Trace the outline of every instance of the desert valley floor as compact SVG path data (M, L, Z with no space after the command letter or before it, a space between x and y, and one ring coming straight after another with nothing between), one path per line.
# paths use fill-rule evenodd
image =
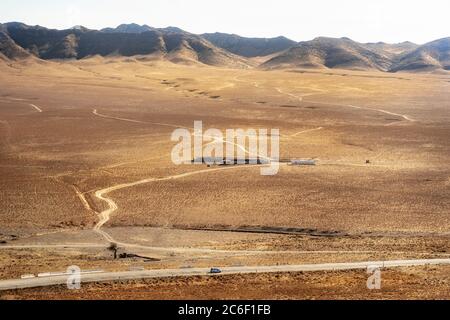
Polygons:
M340 70L267 71L217 68L197 65L190 66L137 58L93 58L76 61L44 61L31 59L18 62L0 62L0 266L0 279L17 278L24 274L64 270L72 264L85 269L120 270L252 265L293 264L450 257L450 76L446 74L387 73ZM364 291L366 271L299 274L251 275L228 278L174 280L146 283L152 288L167 292L179 282L175 296L136 289L145 286L144 282L84 286L79 297L112 297L119 288L133 298L217 298L214 286L223 288L223 298L316 298L337 297L394 298L408 295L429 298L449 298L450 274L448 267L433 267L427 275L421 267L387 270L388 285L379 292ZM278 175L261 177L259 167L243 166L208 168L204 165L173 165L170 155L172 148L171 133L177 127L192 127L195 120L202 120L205 128L278 128L280 132L280 157L288 159L317 159L316 167L282 166ZM45 288L0 293L0 298L43 297L50 295L74 298L70 292ZM107 248L110 242L119 243L119 253L129 253L128 258L113 260ZM247 283L255 287L245 293L236 294L236 286ZM275 297L267 288L275 290Z

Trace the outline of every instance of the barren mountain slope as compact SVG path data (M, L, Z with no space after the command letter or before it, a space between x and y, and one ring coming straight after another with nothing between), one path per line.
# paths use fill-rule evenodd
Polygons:
M168 59L174 62L197 62L217 66L245 68L249 66L247 60L215 46L199 36L191 34L176 28L156 29L138 33L129 31L117 32L109 32L90 30L83 28L79 28L64 30L52 30L37 26L33 27L18 23L7 23L4 27L9 36L21 46L38 57L44 59L79 59L95 55L106 56L117 55L122 56L153 55Z
M239 36L234 34L216 33L207 33L202 35L202 37L208 40L216 46L238 55L246 57L252 57L265 56L286 50L296 45L296 42L284 37L268 38L248 38Z
M450 70L450 38L444 38L426 44L418 48L405 56L397 63L393 66L392 71L417 71L415 72L424 71L436 71Z
M390 68L391 60L386 56L373 51L358 43L347 38L342 38L341 39L320 37L310 41L298 43L298 46L292 48L271 59L262 65L263 68L268 69L305 68L336 68L360 70L377 70L386 71Z

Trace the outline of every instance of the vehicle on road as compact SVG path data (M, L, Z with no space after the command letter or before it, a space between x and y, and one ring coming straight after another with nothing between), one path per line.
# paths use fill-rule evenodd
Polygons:
M218 268L211 268L210 273L213 274L218 274L222 273L222 270Z

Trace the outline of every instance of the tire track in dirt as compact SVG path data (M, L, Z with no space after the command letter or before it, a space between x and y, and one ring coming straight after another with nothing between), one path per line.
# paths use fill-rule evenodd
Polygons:
M287 93L283 91L279 88L275 88L277 92L279 92L281 94L286 95L297 100L301 102L303 101L303 96L299 96L291 93Z
M202 170L190 172L159 178L148 178L133 182L120 184L95 191L95 197L100 200L107 203L108 209L98 213L99 221L95 226L93 230L109 242L131 248L136 248L158 250L166 251L168 250L173 251L180 250L183 252L218 252L218 250L200 249L193 249L177 248L176 250L173 248L158 248L126 243L117 241L109 234L101 229L110 219L112 214L119 209L117 204L110 198L106 196L108 194L112 192L153 182L167 181L181 179L187 177L214 172L248 168L240 166L234 166L232 167L226 167ZM181 128L192 129L194 128L181 127L173 124L145 122L131 119L110 116L101 114L94 108L93 114L100 117L108 119L137 123L160 125L176 128ZM295 133L294 136L309 132L324 129L321 127L305 130ZM233 143L235 145L248 153L250 152L239 144ZM223 143L229 143L222 138L218 140ZM213 139L212 143L216 142L217 137L209 137ZM227 249L225 252L229 252Z
M97 231L100 230L102 226L108 222L110 217L112 213L118 209L117 204L111 199L105 196L106 195L112 192L123 189L141 185L146 184L152 182L157 182L164 181L175 180L196 175L228 170L235 169L241 169L245 168L241 166L235 166L233 167L226 167L210 169L206 169L197 171L190 172L174 175L161 178L150 178L144 179L134 182L121 184L102 189L95 192L95 196L99 199L107 203L109 207L108 209L100 213L100 220L93 230ZM251 167L257 167L256 165Z
M379 109L367 107L359 106L348 104L327 103L327 102L308 101L308 103L325 105L334 106L346 107L355 109L364 110L382 113L399 117L411 123L413 122L417 122L417 120L413 119L407 115L391 112L383 109ZM396 122L398 121L387 124L384 125L386 126L390 126L399 122Z
M173 124L162 123L156 122L148 122L131 119L118 117L110 116L99 113L97 109L93 109L93 114L99 117L107 119L122 121L134 123L145 124L149 124L168 127L175 128L176 128L193 129L191 128L182 126L178 126Z
M125 118L110 116L102 114L101 114L96 110L98 109L94 109L93 112L94 115L107 119L122 121L135 123L146 124L156 125L169 127L177 129L182 129L195 130L195 128L183 126L180 126L173 124L154 122L147 122L136 120ZM235 146L243 151L247 154L250 154L250 151L246 149L242 146L236 143L231 142L226 140L211 136L203 135L203 136L214 140L210 142L207 144L212 144L216 142L221 142L227 144L231 144ZM271 160L273 159L267 158L269 157L258 155L261 157L267 160ZM192 135L195 136L195 134Z
M283 135L282 137L290 138L295 137L299 135L311 132L322 130L325 128L322 127L316 127L318 128L309 129L301 131L298 132L291 135Z
M34 104L29 104L29 106L30 106L36 110L37 112L42 113L43 111L43 110Z
M118 205L110 198L106 197L107 194L119 190L153 182L173 180L179 179L195 175L227 170L247 168L240 166L234 166L230 167L226 167L211 169L200 170L161 178L149 178L129 183L120 184L99 190L95 191L95 197L100 200L107 203L108 208L98 214L100 220L95 226L93 230L108 241L129 247L133 244L120 243L114 240L114 238L106 232L102 230L102 227L109 221L112 214L118 209ZM130 119L110 116L101 114L94 108L93 114L100 117L108 119L130 122L137 123L141 123L165 126L176 128L194 129L171 124L138 121ZM227 143L231 143L250 155L250 152L242 146L236 143L227 141L225 139L216 137L209 136L213 141L207 144L211 144L216 142ZM254 167L260 167L263 165L255 165ZM265 158L270 161L273 160L263 156Z
M418 120L413 119L408 115L391 112L383 109L372 108L359 106L332 103L328 103L312 101L304 101L305 96L306 97L315 95L324 94L327 92L324 90L320 90L319 89L320 93L310 93L303 95L298 95L291 93L285 92L280 88L274 88L278 93L282 94L299 101L300 102L306 102L316 104L321 104L335 106L340 106L366 110L371 111L378 112L390 115L399 117L409 122L415 122ZM384 126L389 126L397 124L397 122L392 122ZM238 77L235 77L235 80L243 82L247 82L243 80L238 80Z
M76 185L72 185L72 187L85 208L87 210L96 214L98 214L99 213L95 210L93 208L86 197L84 193L82 193Z

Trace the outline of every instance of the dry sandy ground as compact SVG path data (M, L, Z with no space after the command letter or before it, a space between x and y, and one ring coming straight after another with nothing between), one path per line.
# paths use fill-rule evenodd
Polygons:
M269 72L181 66L163 62L128 59L92 59L71 62L46 62L0 63L0 240L10 245L84 243L107 246L106 242L91 230L98 221L97 213L108 208L107 203L95 197L95 191L119 184L207 169L203 166L174 166L169 155L174 144L169 138L175 126L192 127L195 120L203 120L205 128L279 128L281 133L281 158L314 158L319 161L316 167L282 167L278 176L262 177L258 168L245 167L196 175L170 181L152 182L108 193L118 206L105 226L108 233L123 242L169 248L164 254L144 249L138 252L163 259L157 266L185 264L191 254L171 254L171 247L219 248L244 250L265 249L284 250L288 249L370 251L370 254L291 256L286 261L327 261L389 257L400 258L400 252L411 258L450 252L450 77L441 75L390 74L342 71ZM86 267L127 268L127 264L106 262L110 256L99 249L86 248L73 252L54 249L0 250L2 277L25 273L71 265L72 260ZM181 229L231 230L242 227L280 231L291 227L305 232L293 236L246 234L220 236L201 231L175 235ZM271 263L280 260L279 256L251 257L243 253L236 263ZM205 265L214 262L226 262L229 256L199 255L193 263ZM100 264L91 263L89 257L98 257ZM319 245L311 234L320 234ZM179 240L172 242L164 240L173 236Z
M325 272L282 274L267 274L209 277L198 277L171 279L138 281L117 283L104 283L83 285L80 291L68 290L64 287L41 288L18 291L9 291L0 294L0 299L115 299L119 300L136 299L190 299L197 300L220 299L312 299L316 300L331 299L363 299L378 300L401 299L449 299L450 275L450 267L417 267L413 268L390 269L382 270L381 276L382 280L380 290L367 290L367 274L363 271Z
M117 239L143 246L143 248L119 248L119 253L129 253L159 260L152 260L136 257L114 260L111 252L107 250L107 243L99 242L98 235L91 231L73 231L54 233L12 241L10 245L25 246L24 248L0 249L0 279L18 278L24 274L37 274L43 272L64 272L70 265L77 265L83 270L127 271L131 268L159 269L166 268L203 267L219 266L224 267L266 265L336 263L407 259L430 259L450 257L450 250L447 237L415 235L378 236L374 235L356 236L335 236L331 237L300 235L291 235L229 232L181 230L135 227L106 228L106 231ZM80 245L80 247L65 246L60 244ZM27 247L30 243L39 247L35 248ZM144 246L155 246L148 249Z
M150 177L160 177L200 169L193 166L175 167L170 160L170 152L175 143L169 141L173 128L150 124L155 122L191 127L194 120L203 120L205 128L281 128L281 157L315 157L321 165L314 168L285 168L275 177L260 177L258 169L235 170L194 176L175 181L151 183L111 193L120 208L110 222L112 226L135 225L153 226L258 225L315 228L344 231L416 231L445 232L449 230L450 150L450 114L449 110L450 84L444 76L392 75L353 73L306 73L243 71L194 67L135 61L99 61L93 60L61 64L50 62L39 64L2 66L0 101L2 140L1 167L1 220L3 228L23 229L92 226L96 221L96 216L84 208L73 188L85 193L93 208L99 211L105 208L105 202L94 199L93 191L121 182L130 182ZM92 114L94 108L108 116L139 121L133 122L102 118ZM405 116L415 121L369 109L378 109ZM299 132L319 127L323 129L294 135ZM365 160L371 160L372 165L364 166ZM42 113L30 105L38 106Z

